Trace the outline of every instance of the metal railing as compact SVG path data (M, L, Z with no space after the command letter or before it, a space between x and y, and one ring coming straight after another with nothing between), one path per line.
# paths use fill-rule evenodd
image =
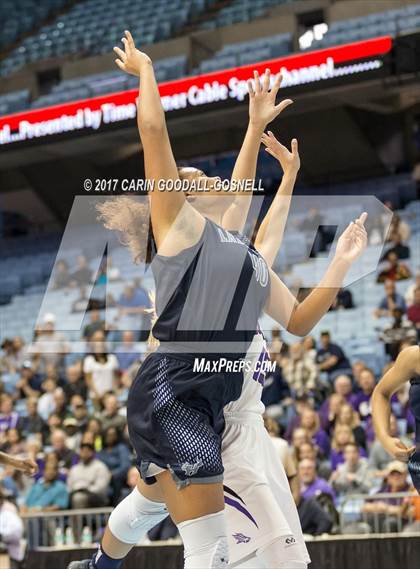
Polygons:
M340 533L345 535L356 534L370 534L399 533L409 531L411 527L414 532L420 533L420 520L415 518L414 500L420 500L419 494L403 492L405 493L384 493L371 495L361 494L353 494L344 497L338 507ZM51 512L27 513L22 515L29 550L43 548L89 546L100 541L112 508L98 508L94 509L68 510ZM390 509L386 505L395 506ZM374 508L368 506L377 504Z
M416 516L415 500L420 500L420 496L415 493L403 492L399 493L379 493L371 495L361 494L349 494L343 498L338 508L340 520L340 534L370 534L399 533L406 531L420 532L420 521Z
M93 543L97 543L100 539L110 514L113 508L96 508L94 509L66 510L61 511L29 513L22 514L22 518L25 528L25 533L29 550L48 547L54 547L73 546L83 545L89 547Z

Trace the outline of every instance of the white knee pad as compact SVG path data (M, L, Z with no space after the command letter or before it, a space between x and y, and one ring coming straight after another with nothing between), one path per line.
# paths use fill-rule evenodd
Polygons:
M132 545L136 545L147 533L151 529L166 518L168 514L165 504L152 501L146 498L135 488L113 511L108 521L108 526L112 534L119 540L124 543Z
M261 550L257 551L257 558L263 565L267 569L307 569L308 565L308 560L306 559L306 555L299 543L292 535L280 537L269 545Z
M184 544L184 569L226 569L228 566L228 544L225 517L224 511L180 523L178 526L179 531Z

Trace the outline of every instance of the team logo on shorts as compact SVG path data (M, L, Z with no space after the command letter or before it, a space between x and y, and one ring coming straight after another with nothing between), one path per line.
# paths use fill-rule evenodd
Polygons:
M203 462L201 459L197 458L195 463L190 463L186 462L181 465L181 468L186 475L187 476L192 476L196 474L197 474L198 470L203 466Z
M286 537L285 540L286 547L291 546L297 543L296 540L293 536L288 536L290 537Z
M237 534L233 534L233 538L236 540L236 544L242 544L249 543L251 539L250 537L245 535L241 533L235 533Z

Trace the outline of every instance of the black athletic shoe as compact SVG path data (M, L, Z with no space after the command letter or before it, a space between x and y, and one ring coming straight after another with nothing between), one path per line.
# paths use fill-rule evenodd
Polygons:
M69 564L67 569L93 569L93 565L91 559L87 559L89 560L74 561Z

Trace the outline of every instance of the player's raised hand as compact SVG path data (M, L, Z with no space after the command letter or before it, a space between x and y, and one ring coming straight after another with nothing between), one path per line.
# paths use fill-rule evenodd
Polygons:
M291 143L291 150L279 142L271 131L266 132L268 133L263 133L261 140L265 147L266 152L267 152L279 161L284 173L297 173L300 168L300 158L298 148L298 143L297 139L293 139Z
M266 69L264 74L261 79L258 72L254 70L254 81L248 79L249 107L249 115L251 124L263 129L271 122L286 108L294 102L290 99L286 99L280 102L276 106L276 97L281 85L282 76L280 72L276 77L270 89L271 77L270 69Z
M384 443L384 447L387 452L397 460L404 462L408 462L411 455L415 452L416 448L415 446L407 447L401 440L397 438L389 437Z
M365 211L359 218L349 224L349 225L340 237L337 244L336 256L351 263L355 261L363 252L367 245L367 233L364 225L368 215Z
M118 56L115 62L120 69L128 73L136 76L140 76L142 66L145 64L151 64L151 60L149 56L136 48L133 38L130 32L126 30L125 35L122 39L124 46L124 50L116 46L113 49Z
M38 471L38 466L36 462L32 459L28 458L28 459L17 460L16 464L15 468L23 472L29 476L34 476Z

